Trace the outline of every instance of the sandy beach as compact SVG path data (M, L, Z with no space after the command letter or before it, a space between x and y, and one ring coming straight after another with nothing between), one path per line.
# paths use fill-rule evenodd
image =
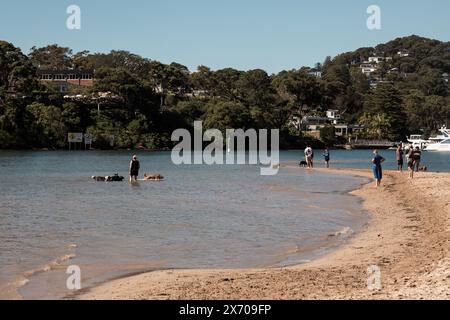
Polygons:
M80 295L76 299L126 300L207 299L266 299L270 300L289 299L450 299L450 257L448 252L450 236L450 173L418 173L415 180L408 179L407 173L386 172L382 188L378 189L371 183L351 193L363 200L364 209L372 215L371 221L363 231L357 235L347 244L335 251L312 262L293 267L243 270L169 270L152 272L111 281L89 290ZM380 267L382 288L378 290L369 290L367 286L368 268L374 265ZM370 171L358 170L330 170L331 173L356 175L368 177L372 177Z

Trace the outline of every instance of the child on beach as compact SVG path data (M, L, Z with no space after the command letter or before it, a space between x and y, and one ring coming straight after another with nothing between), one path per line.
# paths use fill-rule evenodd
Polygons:
M326 149L324 151L323 155L325 162L326 168L329 168L330 166L330 152L328 147L326 147Z
M382 163L385 161L385 157L384 159L381 155L380 156L378 150L374 150L374 157L372 160L372 167L374 175L376 182L376 186L377 188L381 186L381 182L383 177L382 167Z

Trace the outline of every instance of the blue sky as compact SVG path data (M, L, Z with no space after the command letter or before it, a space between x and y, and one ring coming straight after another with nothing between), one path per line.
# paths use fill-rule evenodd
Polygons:
M417 1L413 0L315 0L311 1L293 0L132 0L123 1L91 0L41 0L37 1L21 0L0 0L0 39L11 42L27 53L32 46L42 46L55 43L70 47L75 51L108 52L113 49L124 49L166 63L175 61L187 66L193 71L200 63L215 69L231 67L244 70L261 68L271 73L303 66L310 66L329 55L333 56L339 53L388 41L397 37L414 34L446 41L450 41L450 0ZM367 7L373 4L380 6L382 14L382 30L371 31L366 27ZM82 13L82 30L70 30L66 29L67 7L72 4L80 6Z

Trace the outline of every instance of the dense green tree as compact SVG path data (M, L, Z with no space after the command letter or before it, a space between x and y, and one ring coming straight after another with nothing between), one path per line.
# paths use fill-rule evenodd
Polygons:
M65 47L61 47L55 44L40 48L35 47L31 48L31 53L30 51L29 57L33 64L33 65L42 69L48 69L52 70L65 69L72 67L72 49Z
M15 47L11 44L0 40L0 97L5 95L7 93L21 93L28 94L39 87L35 77L36 71L29 60L21 51L21 50Z
M359 125L364 125L366 128L365 132L362 136L371 139L376 139L380 140L385 139L391 139L392 123L392 119L388 115L384 113L380 113L374 114L364 113L359 120Z
M282 72L275 77L273 81L274 86L281 98L289 102L291 107L292 113L302 114L305 107L314 108L321 107L324 100L324 92L325 90L322 83L315 77L310 75L304 70L294 70L292 71L286 71Z
M444 81L442 77L442 73L437 71L429 71L424 75L422 76L419 84L421 89L425 95L436 95L445 97L448 93L448 84Z
M218 129L224 131L227 129L247 129L252 127L251 124L252 123L250 114L248 109L240 103L236 102L225 102L219 101L209 103L206 107L207 111L204 118L204 124L205 128L213 128Z
M48 106L38 103L33 103L26 108L30 118L28 120L30 125L28 127L30 135L34 138L36 145L40 147L63 148L65 144L65 140L68 130L61 109L55 106Z
M377 86L376 91L366 96L365 111L371 114L385 114L388 118L390 122L390 127L387 133L391 139L398 140L404 139L408 131L407 128L407 117L402 106L402 99L399 91L391 84L387 83L384 83Z
M337 142L337 138L335 133L336 129L333 125L328 125L320 129L320 138L322 142L326 145L330 147L334 146Z

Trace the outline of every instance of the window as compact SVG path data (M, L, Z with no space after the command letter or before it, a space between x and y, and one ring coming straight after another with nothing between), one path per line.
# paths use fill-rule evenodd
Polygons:
M84 80L91 80L92 79L92 75L88 74L83 74L81 79Z

